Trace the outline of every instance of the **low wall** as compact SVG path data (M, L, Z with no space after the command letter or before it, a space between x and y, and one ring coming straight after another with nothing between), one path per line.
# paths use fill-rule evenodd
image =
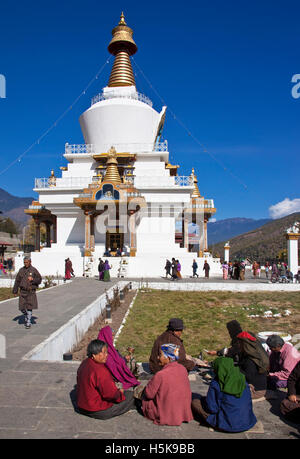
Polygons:
M150 282L144 281L140 282L132 281L132 288L136 289L144 287L151 289L179 291L228 291L235 292L266 291L271 292L278 291L291 292L296 291L300 292L300 284L278 284L268 283L264 284L260 283L249 283L245 282L237 283L231 283L209 282L210 283L202 282L184 282L180 281L168 282Z
M119 282L118 284L113 286L105 293L100 296L92 303L53 333L45 340L33 349L22 358L25 360L62 361L65 353L70 351L82 338L89 328L101 314L105 310L106 304L106 293L110 300L113 296L113 290L117 287L122 288L129 283L127 282Z

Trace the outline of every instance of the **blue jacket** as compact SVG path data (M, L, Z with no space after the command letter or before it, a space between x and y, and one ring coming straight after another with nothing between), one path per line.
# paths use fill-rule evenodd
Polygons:
M221 391L220 386L217 380L212 380L206 397L203 404L203 408L210 414L206 420L211 425L228 432L240 432L248 430L256 424L257 420L253 412L251 395L249 387L247 383L242 395L240 398L225 393Z

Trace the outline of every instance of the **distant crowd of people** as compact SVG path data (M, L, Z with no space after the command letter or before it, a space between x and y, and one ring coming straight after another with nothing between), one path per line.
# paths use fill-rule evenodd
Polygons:
M171 318L165 331L154 340L149 359L150 374L144 379L140 376L134 356L134 346L129 346L127 355L122 356L114 346L114 332L108 325L101 329L97 338L88 344L87 357L80 365L77 375L77 409L81 414L98 419L109 419L134 409L157 425L180 425L193 419L199 420L203 424L225 432L240 432L251 429L257 422L252 403L274 397L278 389L287 387L287 396L281 403L280 408L282 415L295 422L300 422L300 354L294 346L276 334L269 336L264 346L254 333L243 330L235 319L226 324L231 340L231 345L218 351L206 350L207 354L216 357L210 365L205 361L191 357L186 352L182 338L184 324L182 319ZM207 395L192 394L188 374L200 366L208 366L214 375L210 383Z
M126 255L126 251L122 248L117 247L115 250L113 250L110 248L106 248L103 254L104 257L119 257L124 256Z
M5 275L7 275L9 271L10 272L14 270L14 262L13 258L10 258L6 259L0 260L0 272L1 272Z
M224 280L230 279L241 280L245 280L245 262L243 261L228 262L224 261L222 265L222 269L223 277Z
M168 258L166 261L165 268L164 268L166 272L165 278L169 278L167 277L170 276L171 280L178 280L182 278L181 269L181 265L178 259L172 258L171 262ZM197 272L198 268L198 264L194 258L191 268L192 266L192 278L196 277L198 278L199 276ZM210 267L206 259L203 266L203 270L205 271L205 278L209 278L209 275Z
M110 281L110 269L113 267L109 264L108 260L103 261L100 257L99 259L98 269L99 275L99 280L107 282Z

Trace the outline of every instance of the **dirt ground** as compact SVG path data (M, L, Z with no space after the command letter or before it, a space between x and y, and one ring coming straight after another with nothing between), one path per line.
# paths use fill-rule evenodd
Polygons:
M105 323L105 315L99 317L95 322L88 330L78 345L71 350L73 360L81 361L86 358L86 353L87 347L90 341L97 338L100 329L107 325L111 326L115 332L117 332L130 305L136 293L136 290L129 290L126 294L124 299L120 306L116 310L111 313L112 322L108 324Z

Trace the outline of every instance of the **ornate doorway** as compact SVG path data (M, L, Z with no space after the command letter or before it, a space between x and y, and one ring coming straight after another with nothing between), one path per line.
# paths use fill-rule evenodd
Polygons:
M118 247L119 249L120 247L121 251L124 245L124 233L117 233L119 232L112 233L108 231L106 233L106 249L108 249L110 248L113 252L117 250Z

